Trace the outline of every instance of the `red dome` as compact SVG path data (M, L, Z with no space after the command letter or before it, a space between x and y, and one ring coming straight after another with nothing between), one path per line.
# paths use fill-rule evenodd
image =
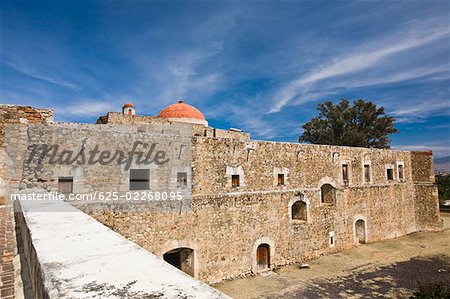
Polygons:
M177 118L192 119L205 120L204 116L199 110L192 106L187 104L186 105L182 99L178 103L170 105L165 108L161 110L157 117L164 118L170 118L172 119Z
M123 108L127 108L130 107L135 108L134 104L129 102L127 104L126 102L123 106Z

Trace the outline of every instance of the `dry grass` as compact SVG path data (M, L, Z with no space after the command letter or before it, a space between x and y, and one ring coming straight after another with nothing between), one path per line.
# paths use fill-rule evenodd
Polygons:
M214 286L218 289L234 298L317 298L321 297L334 298L364 298L385 297L408 298L419 284L425 284L435 281L443 281L450 284L450 214L442 214L445 227L443 232L417 233L375 243L363 245L353 249L330 255L324 256L309 262L311 269L299 269L297 265L287 266L280 269L268 276L255 276L222 283Z

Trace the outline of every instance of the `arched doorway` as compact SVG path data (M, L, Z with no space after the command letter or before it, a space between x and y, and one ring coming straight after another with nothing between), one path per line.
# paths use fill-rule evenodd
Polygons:
M190 248L177 248L167 252L163 254L163 259L170 264L175 267L192 276L194 276L194 250Z
M257 248L256 257L258 270L262 270L269 269L270 267L270 247L269 245L264 243L265 244L260 244Z
M360 219L355 222L355 232L356 238L360 244L362 244L366 243L366 234L365 225L365 221L361 219Z

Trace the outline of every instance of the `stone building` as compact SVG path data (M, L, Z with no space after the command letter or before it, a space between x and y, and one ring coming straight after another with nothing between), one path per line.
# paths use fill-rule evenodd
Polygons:
M301 261L368 242L373 242L424 230L439 230L442 225L439 215L437 191L435 183L431 151L412 152L393 150L317 145L251 140L249 134L236 129L224 130L211 128L202 113L194 107L181 101L164 108L156 117L137 115L133 104L127 103L120 112L109 112L94 124L56 123L52 121L52 111L21 106L0 105L0 147L1 169L0 192L7 198L23 189L35 188L72 194L91 194L99 192L116 192L120 196L127 196L131 192L155 192L180 195L181 200L155 200L126 206L99 200L69 202L100 222L189 274L205 282L212 283ZM81 161L62 158L64 150L75 149L74 154L82 150L92 150L96 147L127 153L137 143L142 150L145 145L156 144L153 152L164 151L166 164L140 164L134 161L129 166L119 163L78 163ZM59 145L59 160L52 161L33 152L37 145Z

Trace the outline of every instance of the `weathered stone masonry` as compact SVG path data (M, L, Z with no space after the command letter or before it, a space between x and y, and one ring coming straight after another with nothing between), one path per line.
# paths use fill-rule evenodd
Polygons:
M367 227L366 237L369 242L400 236L417 230L416 213L425 208L416 204L414 192L415 188L411 180L411 152L359 149L355 148L323 146L196 137L193 142L193 211L183 215L163 214L133 215L134 221L125 220L131 215L103 214L94 217L159 255L175 247L189 247L195 249L199 279L214 282L255 271L255 245L261 240L268 240L274 248L270 266L284 265L320 255L355 245L355 221L362 219ZM307 201L309 219L305 222L289 219L289 204L300 192ZM405 163L405 181L385 182L384 163L396 163L397 160ZM236 188L227 185L226 166L242 167L245 174L245 186ZM321 204L320 185L325 182L331 183L337 188L335 205ZM336 152L350 164L353 170L348 186L339 180L340 162L332 159ZM373 172L373 182L367 185L362 183L362 160L368 153L371 157ZM285 186L274 186L273 167L289 167L289 176ZM438 226L437 210L432 206L433 218L424 217ZM421 192L422 196L433 202L437 199L431 194ZM138 233L140 227L152 227L149 231ZM250 144L254 149L247 159L247 150ZM334 247L330 243L330 232L334 237Z
M359 242L371 242L399 236L419 230L435 230L441 227L436 189L434 182L431 152L414 152L259 141L250 140L249 135L242 132L221 130L192 124L189 137L191 157L180 164L180 168L189 168L192 198L186 202L187 208L181 210L175 207L134 212L119 212L112 207L99 210L90 205L76 205L101 222L160 257L173 250L185 248L193 250L188 263L193 266L192 276L211 283L295 262L353 246ZM58 124L47 125L38 135L44 140L76 145L84 140L100 142L111 149L117 146L117 141L126 138L128 144L143 138L153 138L158 130L176 132L180 130L180 123L154 118L111 113L96 125ZM98 190L127 191L128 175L119 167L104 168L93 165L67 167L64 171L75 175L74 193ZM34 172L32 167L14 169L14 176L20 181L11 183L11 191L36 186L52 191L58 188L56 181L62 169L47 164L42 172ZM166 170L158 180L173 182L176 172ZM296 212L292 207L297 201L303 210L301 218L293 219ZM322 196L329 196L331 203L322 202ZM347 175L343 174L343 165L347 165ZM135 122L139 123L139 127L130 126ZM387 170L392 168L390 180ZM365 176L366 165L370 176Z

